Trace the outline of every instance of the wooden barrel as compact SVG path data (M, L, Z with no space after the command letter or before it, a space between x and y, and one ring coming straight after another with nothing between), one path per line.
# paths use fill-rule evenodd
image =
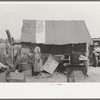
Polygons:
M82 52L72 52L71 55L71 64L79 64L80 63L79 59L80 55L84 55L83 54Z

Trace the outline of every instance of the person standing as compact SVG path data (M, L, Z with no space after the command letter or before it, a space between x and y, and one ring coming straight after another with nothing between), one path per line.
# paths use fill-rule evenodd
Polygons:
M38 47L35 43L34 56L35 60L34 58L35 62L34 60L34 71L36 74L37 75L42 76L43 67L42 62L41 55L41 51L40 47Z

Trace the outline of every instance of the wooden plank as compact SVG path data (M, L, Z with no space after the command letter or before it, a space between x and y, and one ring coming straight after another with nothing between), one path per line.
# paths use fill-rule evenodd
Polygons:
M86 43L86 55L87 61L85 61L86 68L87 70L86 71L86 75L89 67L89 45L90 44Z

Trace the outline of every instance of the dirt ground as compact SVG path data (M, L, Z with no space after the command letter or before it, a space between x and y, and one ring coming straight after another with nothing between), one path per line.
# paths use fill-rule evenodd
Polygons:
M52 75L45 73L44 72L42 77L40 77L26 76L26 82L65 82L63 83L67 82L67 78L66 75L65 75L61 73L56 73L58 72L55 73ZM100 82L100 67L89 67L88 72L89 77L88 75L88 77L81 78L78 82Z
M100 67L89 67L88 74L90 76L85 78L85 79L79 81L84 82L100 82Z
M66 75L65 75L61 73L56 73L58 72L54 73L53 75L45 73L42 73L42 77L34 76L35 77L31 76L26 76L26 82L66 82L67 78Z

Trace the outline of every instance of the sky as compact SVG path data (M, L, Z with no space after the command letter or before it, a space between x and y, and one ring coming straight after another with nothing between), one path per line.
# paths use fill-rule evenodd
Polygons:
M72 20L84 20L91 36L93 38L95 38L100 37L100 2L0 2L0 38L4 38L5 39L7 38L5 30L7 29L9 30L11 34L14 39L20 39L21 35L21 30L23 22L23 19L38 20Z

